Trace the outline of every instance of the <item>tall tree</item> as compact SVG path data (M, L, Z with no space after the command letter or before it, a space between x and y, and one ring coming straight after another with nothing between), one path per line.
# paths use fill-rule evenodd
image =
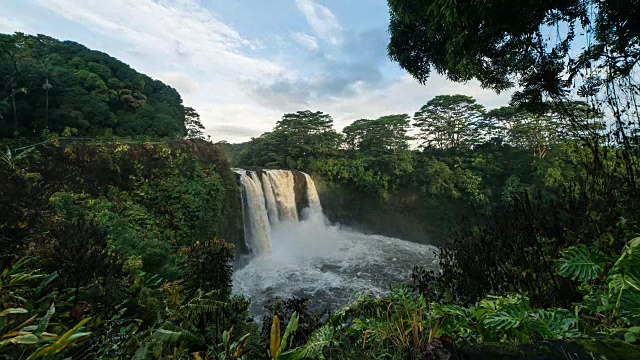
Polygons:
M345 147L350 151L352 157L364 158L371 167L377 171L397 174L411 168L411 158L409 148L409 142L412 138L408 134L410 126L410 117L406 114L384 116L374 120L361 119L354 122L343 129Z
M51 64L49 60L45 59L44 65L45 77L45 82L42 86L43 90L45 90L46 97L45 102L45 129L48 129L49 123L48 125L49 109L49 92L53 87L49 82L49 73L51 69Z
M439 95L427 102L414 116L415 124L420 131L420 139L424 147L442 148L471 148L488 136L487 129L483 121L484 107L471 97L463 95Z
M196 110L190 107L185 107L185 124L187 132L186 137L189 139L204 139L204 133L203 131L205 128L200 119L200 115L196 111Z
M281 120L277 122L273 135L278 143L284 158L284 166L292 168L297 168L306 169L309 165L311 160L318 159L334 154L338 147L340 137L333 128L333 120L330 115L324 113L319 111L314 112L306 110L293 113L284 114Z

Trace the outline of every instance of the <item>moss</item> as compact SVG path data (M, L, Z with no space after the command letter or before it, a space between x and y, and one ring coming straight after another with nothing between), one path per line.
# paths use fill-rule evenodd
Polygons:
M588 359L601 360L605 359L612 360L640 359L640 346L628 344L621 340L608 338L600 339L570 340L560 340L546 341L539 344L525 344L517 345L501 343L485 343L466 347L460 350L460 359L497 360L509 360L513 359L524 360L577 360Z
M601 338L603 339L583 340L571 340L567 343L574 344L581 348L594 355L595 359L619 360L628 359L640 359L640 346L629 344L619 339L611 338Z

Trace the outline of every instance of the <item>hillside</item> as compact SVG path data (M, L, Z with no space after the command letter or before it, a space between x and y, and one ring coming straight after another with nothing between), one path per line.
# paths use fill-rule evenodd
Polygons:
M179 93L168 85L136 71L126 64L102 52L91 50L84 46L70 41L60 41L44 35L33 36L17 33L13 35L0 34L0 137L12 136L17 132L19 136L32 137L41 134L46 129L52 132L60 132L66 127L78 129L79 135L106 135L129 136L141 135L163 137L185 134L185 110Z

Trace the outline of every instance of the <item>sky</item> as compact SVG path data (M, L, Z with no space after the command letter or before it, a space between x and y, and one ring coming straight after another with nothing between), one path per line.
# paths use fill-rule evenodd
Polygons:
M491 90L482 89L477 82L453 83L435 74L422 86L387 56L389 9L385 0L72 0L0 0L0 33L24 32L31 34L45 34L61 40L72 40L115 57L139 71L168 84L179 91L186 106L195 108L213 141L243 142L271 130L284 113L302 110L322 111L331 115L338 130L358 119L405 113L412 115L427 101L439 94L463 94L475 97L479 103L491 108L507 104L511 93L497 94Z

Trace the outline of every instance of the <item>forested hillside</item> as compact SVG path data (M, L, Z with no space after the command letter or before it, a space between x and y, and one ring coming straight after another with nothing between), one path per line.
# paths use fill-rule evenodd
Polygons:
M185 109L180 96L175 89L136 71L124 63L104 53L91 50L82 45L69 41L60 41L44 35L33 36L17 33L13 35L0 34L0 137L19 136L32 137L39 136L44 131L60 132L67 127L78 129L78 135L87 136L109 135L126 136L139 136L143 135L161 137L185 135Z
M0 35L0 342L0 359L193 359L197 360L302 359L452 359L621 360L640 358L640 7L635 0L482 1L390 0L389 57L423 84L434 71L460 83L473 79L496 91L515 89L510 105L489 109L468 95L437 95L409 114L387 114L374 119L358 119L338 130L330 114L309 109L284 114L271 131L242 144L212 143L203 139L203 127L195 110L183 106L179 93L103 53L41 35ZM250 313L251 299L239 294L235 277L253 264L260 281L251 283L270 299L260 314ZM368 292L350 294L350 304L331 309L313 307L314 300L344 292L343 282L357 283ZM323 216L372 230L377 236L354 236L356 231L328 223ZM252 253L245 235L264 235L264 251ZM416 257L401 258L381 245L392 242ZM378 235L384 233L438 246L433 248ZM380 277L391 264L400 266L397 277ZM234 166L281 169L269 171L234 171ZM325 262L335 254L348 254L348 261ZM384 291L372 285L375 277L390 284ZM299 209L297 193L305 193L307 209ZM307 283L312 292L299 292L296 283ZM285 298L277 298L278 286L289 288ZM422 262L426 250L437 254Z

